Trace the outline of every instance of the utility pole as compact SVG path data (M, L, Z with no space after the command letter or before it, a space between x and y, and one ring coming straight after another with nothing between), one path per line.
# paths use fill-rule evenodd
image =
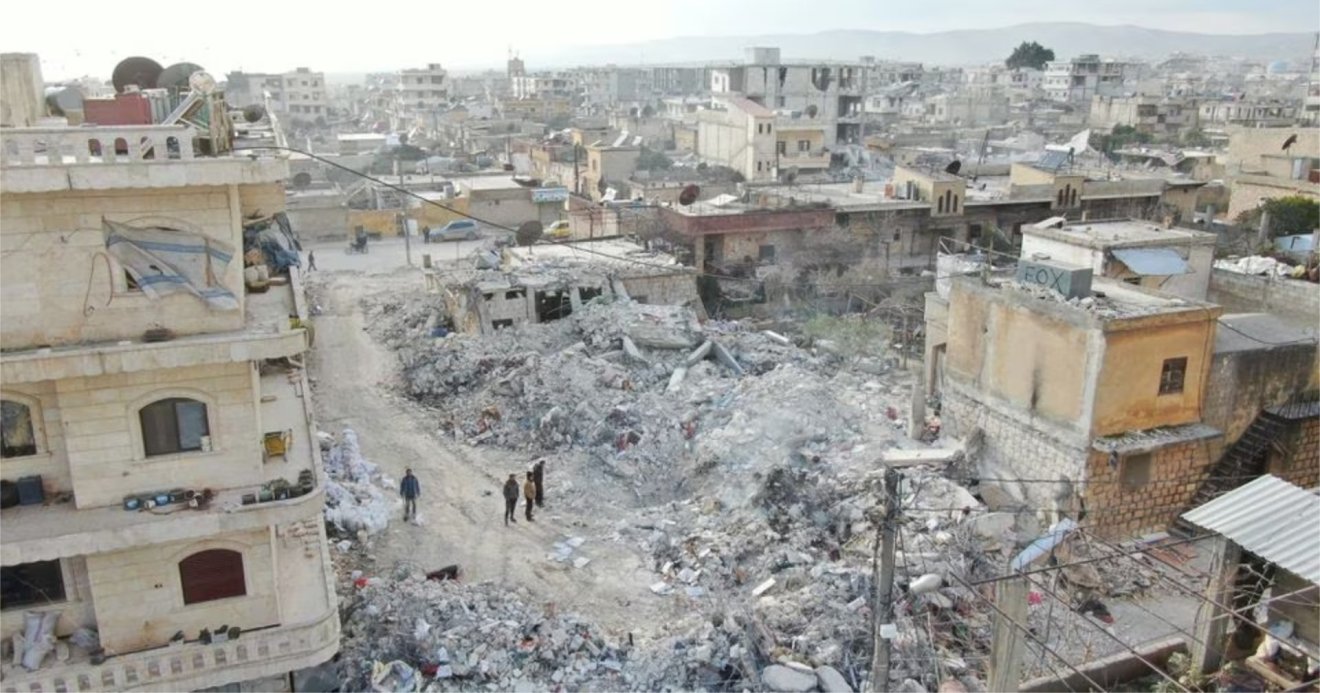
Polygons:
M875 600L873 606L873 656L869 690L876 693L888 690L891 650L890 639L882 635L883 626L891 624L893 615L893 601L892 597L899 499L898 491L900 476L897 470L890 468L885 470L884 480L886 495L884 516L873 556L873 575L877 576L875 584Z

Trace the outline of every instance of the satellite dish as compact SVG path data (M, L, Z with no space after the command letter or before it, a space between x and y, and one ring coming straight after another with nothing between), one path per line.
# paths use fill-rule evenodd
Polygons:
M944 168L945 172L950 174L957 175L961 168L962 163L959 159L954 159Z
M1289 150L1291 146L1297 142L1298 138L1297 134L1293 133L1285 140L1282 146L1282 150L1285 151Z
M171 65L163 70L157 79L157 87L181 90L189 87L189 79L194 73L203 71L202 67L192 63L182 62Z
M264 106L257 104L251 104L242 109L244 120L249 123L254 123L258 122L264 118L266 114Z
M192 73L188 80L189 85L192 91L202 94L208 95L214 92L217 88L217 84L214 78L208 73L204 71L200 71Z
M688 206L694 203L700 195L700 187L694 184L689 184L682 189L678 199L679 203L684 206Z
M304 171L295 174L291 180L293 187L300 189L306 188L312 184L312 177L310 173Z
M534 245L541 237L543 232L543 225L538 221L528 221L519 226L516 232L515 237L518 244L525 247Z
M116 65L112 74L112 83L117 93L123 93L128 85L135 85L140 89L156 88L158 79L163 70L160 64L149 58L137 56L125 59Z
M806 115L810 118L815 118L819 111L818 106L814 105L808 105L805 111Z

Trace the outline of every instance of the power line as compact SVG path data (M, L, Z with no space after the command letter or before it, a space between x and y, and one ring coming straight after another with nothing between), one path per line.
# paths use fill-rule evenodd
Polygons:
M261 145L263 146L236 147L234 151L278 150L300 154L416 199L422 202L497 229L517 233L518 229L485 219L427 198L403 187L361 172L315 154L287 146ZM540 241L537 245L554 246L566 245L572 247L576 250L655 269L674 270L675 266L661 265L630 258L617 256L592 249L564 243ZM932 281L933 277L899 277L887 282L851 283L831 283L826 286L839 287L856 287L885 288L906 282L925 283ZM753 282L760 281L753 278L739 277L708 272L698 268L692 268L691 273L697 276L706 276L718 279ZM973 276L979 272L953 274L948 276Z

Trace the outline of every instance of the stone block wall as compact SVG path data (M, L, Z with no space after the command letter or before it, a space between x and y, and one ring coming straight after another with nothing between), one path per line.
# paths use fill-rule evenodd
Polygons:
M1298 320L1313 327L1320 313L1320 284L1291 279L1256 276L1215 269L1211 276L1207 300L1223 306L1226 313L1245 312L1266 312Z
M1166 530L1181 513L1188 510L1195 493L1210 471L1216 458L1211 440L1196 440L1176 443L1151 451L1149 474L1144 483L1130 484L1125 482L1124 465L1130 463L1132 455L1122 456L1114 466L1108 454L1094 451L1089 455L1086 490L1086 523L1099 537L1120 540L1147 533Z
M76 506L82 508L118 505L125 494L175 488L234 488L262 483L262 456L256 408L258 398L252 363L240 362L56 381L56 403L59 408ZM207 403L212 450L145 457L139 422L139 408L159 398L187 397Z
M0 270L5 288L0 303L6 322L0 344L7 349L140 337L144 330L157 324L182 334L241 329L243 322L243 311L211 312L199 298L181 293L152 301L139 292L128 292L119 264L106 258L102 218L123 222L176 224L241 249L239 221L231 212L229 195L223 185L188 188L47 193L5 194L0 202ZM242 260L236 255L218 281L242 295Z
M944 435L965 437L978 428L984 433L984 443L976 472L981 478L987 502L996 507L1022 507L1043 511L1074 508L1076 496L1080 492L1087 456L1085 449L1045 433L999 409L982 404L946 386L942 399L941 419Z
M203 628L215 628L223 624L249 629L281 623L280 600L275 588L275 565L269 527L246 532L218 535L202 541L187 541L152 545L130 550L90 556L86 558L101 643L109 652L128 652L165 644L176 631L181 630L191 639ZM188 605L184 605L178 563L192 553L213 548L236 550L243 555L246 595Z
M1281 451L1270 454L1268 472L1304 489L1310 489L1320 486L1320 418L1312 418L1295 423L1290 431L1281 442Z

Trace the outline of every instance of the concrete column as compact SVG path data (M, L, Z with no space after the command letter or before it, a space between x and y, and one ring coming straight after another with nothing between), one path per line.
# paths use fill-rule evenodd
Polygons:
M1025 624L1027 619L1027 584L1025 578L1004 579L996 584L995 604L999 610L995 617L989 677L987 691L1017 691L1021 682L1021 666L1026 644L1026 636L1016 624Z
M1209 581L1204 592L1205 597L1198 609L1193 628L1195 638L1189 645L1191 649L1191 671L1208 674L1219 668L1223 654L1223 647L1231 617L1220 605L1231 605L1240 555L1240 549L1233 542L1222 536L1215 536L1210 543Z

